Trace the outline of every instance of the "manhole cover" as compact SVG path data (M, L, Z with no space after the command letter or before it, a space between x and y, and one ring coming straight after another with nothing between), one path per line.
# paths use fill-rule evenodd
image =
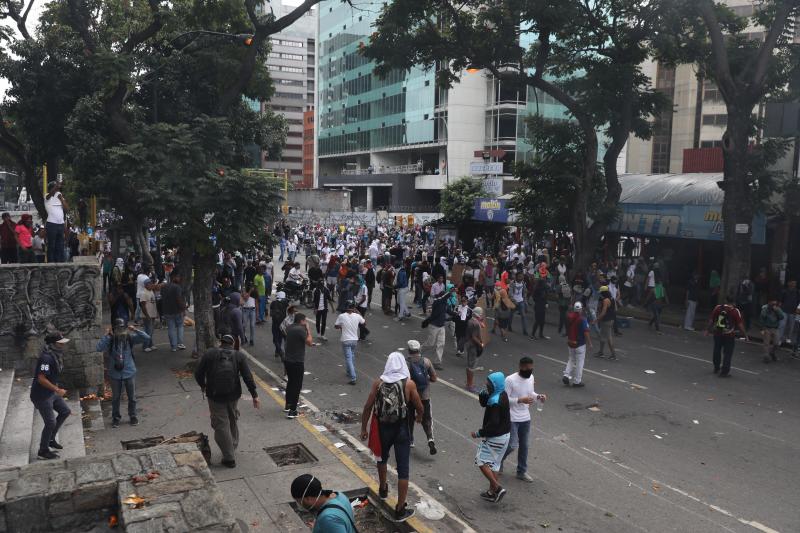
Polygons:
M264 448L267 453L279 467L286 466L309 463L318 461L316 457L301 443L295 443L286 445Z

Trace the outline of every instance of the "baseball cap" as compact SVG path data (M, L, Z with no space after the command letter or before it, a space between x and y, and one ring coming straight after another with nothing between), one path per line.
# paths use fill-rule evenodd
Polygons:
M574 306L573 307L574 311L581 311L583 308L583 306L581 302L575 302Z
M414 352L419 352L421 346L418 340L408 340L407 344L409 351Z
M286 298L286 293L283 291L279 291L278 293L277 291L276 297L278 300L282 300Z
M601 286L599 289L600 292L608 292L609 290L608 286L604 285L605 286Z
M56 344L54 343L62 344L67 344L70 340L69 338L65 338L60 332L54 332L48 333L45 337L45 344Z

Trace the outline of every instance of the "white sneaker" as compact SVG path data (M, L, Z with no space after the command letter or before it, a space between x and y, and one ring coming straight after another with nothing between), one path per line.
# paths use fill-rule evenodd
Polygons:
M156 349L152 347L147 347L149 348L144 348L144 350L143 351L148 353L153 351Z
M177 348L181 350L185 350L186 348L186 346L182 344L178 344L177 347Z

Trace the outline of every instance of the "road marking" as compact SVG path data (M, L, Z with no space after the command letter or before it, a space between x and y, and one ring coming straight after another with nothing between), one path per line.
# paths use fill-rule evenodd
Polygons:
M713 362L706 359L703 359L663 349L651 346L650 345L650 349L684 358L693 360L713 365ZM731 368L736 370L742 372L748 373L754 375L758 375L760 373L732 366Z
M298 417L296 420L350 470L376 494L379 489L377 481L358 465L346 454L334 446L332 442L314 427L312 423L304 417ZM438 502L445 511L446 516L459 525L462 529L462 533L477 533L476 531L437 500L431 496L415 483L409 481L409 486L422 498ZM256 382L281 408L284 403L284 398L258 376L252 376ZM251 361L266 373L274 380L279 383L284 381L269 368L244 349L240 349ZM342 429L337 429L338 434L352 443L358 452L365 453L371 452L360 441ZM406 522L420 533L433 533L432 529L423 524L418 518L413 517ZM303 401L312 411L319 412L319 409L303 396ZM396 503L396 499L392 497L386 501L393 507ZM394 467L386 465L396 477L397 473Z
M600 372L589 369L584 368L583 371L584 373L588 373L621 383L633 386L640 390L647 390L648 387L641 385L619 378ZM564 364L564 361L554 358L538 353L533 355L535 355L556 363L560 364Z
M679 488L670 485L656 479L651 479L652 483L657 484L670 490L693 501L709 508L719 513L734 519L743 524L748 525L765 533L779 533L778 531L758 522L741 518L726 510L703 500ZM585 451L597 457L605 460L643 477L647 477L636 470L620 462L613 461L612 458L592 450L585 447L580 447Z

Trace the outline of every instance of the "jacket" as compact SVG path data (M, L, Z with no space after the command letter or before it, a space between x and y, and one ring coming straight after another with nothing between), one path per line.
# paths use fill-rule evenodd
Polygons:
M509 399L505 391L500 394L500 398L497 404L490 406L487 405L488 396L481 394L479 397L479 401L482 407L485 407L482 427L478 432L478 436L484 438L488 438L501 436L510 433L511 427Z
M107 335L101 338L96 347L97 352L104 352L106 360L106 365L109 378L114 380L127 379L134 377L137 371L133 351L133 345L137 344L142 344L151 338L148 334L139 330L137 330L126 333L127 342L124 340L114 347L115 335ZM121 355L122 357L122 369L117 369L116 358Z
M223 319L228 321L231 334L235 338L244 339L244 334L242 322L242 313L240 305L240 295L237 291L230 294L230 302L223 315Z
M241 352L235 350L238 371L241 379L237 379L236 390L232 394L225 396L219 396L214 393L213 386L209 386L213 381L214 364L221 350L220 348L211 348L204 353L195 370L194 376L196 381L209 399L219 402L232 402L237 400L242 396L241 381L243 379L252 398L257 398L258 396L254 380L246 359Z

